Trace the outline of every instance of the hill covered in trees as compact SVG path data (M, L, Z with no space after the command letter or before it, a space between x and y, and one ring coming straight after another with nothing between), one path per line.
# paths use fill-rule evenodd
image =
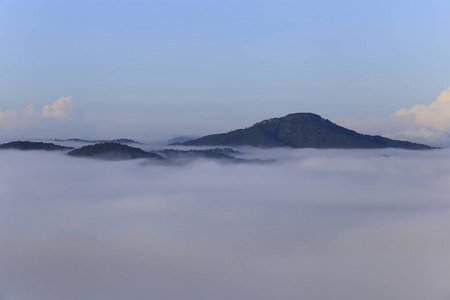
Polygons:
M144 158L151 159L164 160L164 158L159 155L155 153L145 151L139 148L133 147L126 145L118 143L110 142L105 142L92 145L88 145L72 151L68 153L68 155L78 157L89 157L102 159L107 160L122 160Z
M199 150L183 150L167 149L156 151L147 152L139 148L129 146L117 143L100 143L92 145L88 145L72 151L66 154L76 157L86 157L105 160L124 160L144 158L159 161L163 161L169 164L173 163L177 164L182 163L186 163L198 159L208 159L217 160L230 163L243 163L247 162L254 163L262 163L262 160L249 160L235 157L234 154L240 154L236 151L228 148L222 148Z
M70 142L89 143L106 143L111 142L111 143L130 144L141 144L141 143L131 139L126 138L122 138L109 140L89 140L76 138L73 138L69 139L54 139L54 141L59 142Z
M193 140L175 144L173 145L200 146L243 146L266 147L318 148L334 148L357 149L386 148L399 148L415 150L435 149L426 145L404 141L394 140L380 136L374 136L361 134L349 129L340 126L318 115L310 113L295 113L283 117L270 119L259 122L248 128L235 130L227 133L215 134L209 135Z
M36 142L26 141L11 141L13 142L3 143L5 144L0 144L0 149L6 149L27 150L44 150L48 151L61 150L68 150L73 149L72 147L68 147L59 145L56 145L52 143Z

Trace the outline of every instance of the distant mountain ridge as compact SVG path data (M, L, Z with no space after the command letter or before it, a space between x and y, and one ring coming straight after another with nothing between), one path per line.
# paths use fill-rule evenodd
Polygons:
M53 139L53 141L60 142L71 142L90 143L102 143L109 142L113 143L130 144L142 144L132 139L123 138L108 140L88 140L76 138L72 138L70 139Z
M160 160L164 160L163 157L155 153L145 151L139 148L133 147L126 145L118 143L110 142L105 142L92 145L88 145L71 151L67 155L78 157L89 157L101 159L106 160L122 160L143 158Z
M250 159L239 158L234 155L243 154L230 148L221 148L198 150L184 150L168 149L152 151L144 151L143 149L123 144L112 142L107 142L87 145L74 150L70 147L61 146L50 143L23 141L14 141L0 145L0 149L27 150L39 150L43 151L56 150L73 150L66 154L74 157L81 157L105 160L113 161L117 161L135 159L148 159L152 161L164 162L168 164L183 164L191 162L198 159L206 159L230 163L256 163L260 164L273 162L272 160Z
M349 129L340 126L316 114L310 113L294 113L283 117L270 119L259 122L248 128L235 130L225 133L208 135L194 140L173 144L174 145L197 146L250 146L267 148L272 147L317 148L369 149L378 148L400 148L414 150L436 149L427 145L414 143L406 141L394 140L380 136L374 136L361 134Z
M168 163L186 163L198 159L209 159L231 163L263 163L270 162L257 159L244 159L235 157L231 154L239 154L239 152L229 148L222 148L199 150L183 150L167 149L148 152L138 148L116 143L107 142L89 145L71 151L66 155L77 157L82 157L106 160L114 160L114 161L144 158L156 161L165 161Z
M180 143L192 140L199 138L199 136L193 137L183 136L180 136L172 138L165 143L167 144L173 144Z
M58 145L56 145L52 143L34 142L28 141L11 141L13 142L3 143L5 144L0 144L0 149L6 149L27 150L44 150L48 151L63 150L68 150L73 149L73 147L69 147Z
M230 148L214 148L216 149L194 150L185 150L167 149L156 151L156 153L162 156L167 159L175 161L178 160L178 161L183 160L189 161L200 158L205 159L210 159L223 161L236 163L249 162L264 162L261 160L251 160L239 158L235 157L234 154L239 154L241 153Z

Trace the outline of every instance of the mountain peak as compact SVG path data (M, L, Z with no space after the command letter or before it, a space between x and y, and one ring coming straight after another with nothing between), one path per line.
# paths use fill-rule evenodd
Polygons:
M92 145L88 145L72 151L68 153L68 155L78 157L90 157L102 159L107 160L123 160L143 158L160 160L164 160L161 156L155 153L143 151L142 149L118 143L112 142L103 142Z
M298 120L318 120L323 119L322 117L316 114L310 113L293 113L287 115L283 117L277 117L268 119L257 123L269 123L280 122Z
M379 136L373 136L361 134L349 129L340 126L314 113L292 113L283 117L267 119L257 123L248 128L235 130L227 133L209 135L195 140L180 143L177 145L204 146L243 146L266 147L318 148L362 148L366 149L373 148L389 148L420 149L434 149L430 146L403 141L393 140Z

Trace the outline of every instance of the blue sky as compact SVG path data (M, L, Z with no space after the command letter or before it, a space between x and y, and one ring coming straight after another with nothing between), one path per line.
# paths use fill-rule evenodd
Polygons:
M352 118L381 117L388 116L401 109L431 103L450 86L449 37L450 19L448 15L450 4L446 1L286 1L84 1L5 1L0 1L0 125L0 136L7 137L18 135L70 137L77 136L91 137L126 135L136 137L162 137L174 134L203 134L250 125L259 120L295 112L314 112L331 119ZM23 111L32 102L35 115L41 114L41 108L63 97L70 97L74 107L68 119L47 117L24 121Z

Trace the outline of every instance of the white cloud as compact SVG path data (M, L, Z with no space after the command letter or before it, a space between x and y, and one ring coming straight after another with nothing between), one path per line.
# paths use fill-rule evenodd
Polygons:
M405 140L433 145L433 146L450 147L450 88L446 88L438 97L437 100L427 105L423 104L416 105L410 108L403 108L399 110L394 114L388 116L382 117L350 118L342 118L333 120L338 124L366 134L379 134L391 138Z
M450 88L448 88L442 92L436 101L428 105L421 105L423 104L416 105L411 108L405 108L398 110L395 114L395 116L413 116L416 123L426 126L430 128L439 130L446 131L450 130Z
M23 110L17 110L13 109L4 111L0 111L0 127L4 129L25 128L30 124L31 119L34 114L33 104L31 103Z
M36 114L35 111L34 104L30 103L23 109L9 109L4 111L0 111L0 128L9 130L23 128L27 128L36 123L39 118L51 118L61 120L66 120L71 118L73 114L75 105L71 96L67 97L63 97L55 101L51 104L44 105L40 114Z
M51 105L49 104L44 105L41 116L45 118L53 118L61 120L68 119L72 116L74 108L74 103L71 96L67 96L69 97L64 97L60 98L52 103Z
M393 139L406 140L438 146L446 147L450 146L450 133L446 131L442 131L425 127L421 127L423 128L412 129L400 131L393 133L386 133L385 136Z

